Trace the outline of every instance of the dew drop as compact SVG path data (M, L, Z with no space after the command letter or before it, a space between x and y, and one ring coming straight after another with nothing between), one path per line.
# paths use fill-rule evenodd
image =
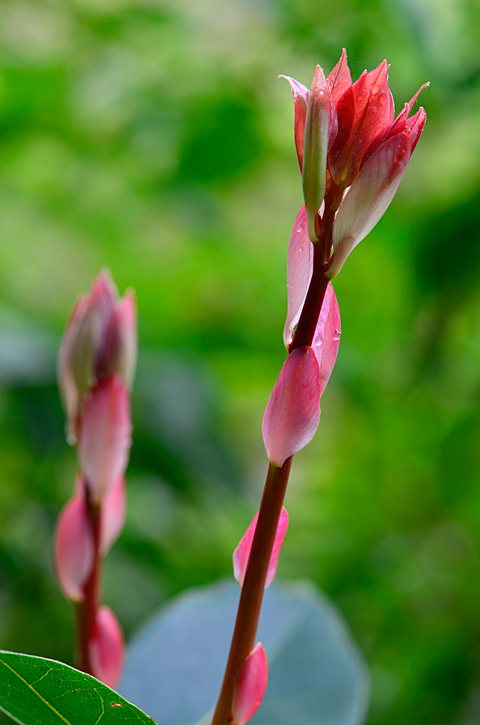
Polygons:
M335 329L333 336L333 340L336 341L340 340L341 332L341 330L337 329Z

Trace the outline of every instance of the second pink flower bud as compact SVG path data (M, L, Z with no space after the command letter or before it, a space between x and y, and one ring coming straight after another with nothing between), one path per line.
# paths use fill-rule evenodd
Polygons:
M86 395L104 379L116 375L120 377L129 389L133 379L136 361L137 340L136 325L136 307L133 292L127 292L123 298L119 300L116 289L108 273L104 270L95 280L89 292L78 300L67 325L60 349L58 363L58 375L61 394L67 416L69 441L73 443L77 442Z

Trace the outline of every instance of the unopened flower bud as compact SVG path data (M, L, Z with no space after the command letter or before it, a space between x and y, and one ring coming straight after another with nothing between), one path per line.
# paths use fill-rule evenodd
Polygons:
M76 443L86 394L102 379L114 375L120 375L129 387L133 379L136 357L136 315L134 295L130 292L119 302L116 289L108 273L103 271L95 280L89 292L77 302L66 328L59 354L58 369L59 384L68 419L69 437Z

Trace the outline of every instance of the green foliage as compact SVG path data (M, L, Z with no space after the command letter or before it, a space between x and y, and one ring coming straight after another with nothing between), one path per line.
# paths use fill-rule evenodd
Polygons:
M57 661L15 653L0 651L0 709L21 725L87 725L125 722L151 725L154 721L140 710L94 678Z

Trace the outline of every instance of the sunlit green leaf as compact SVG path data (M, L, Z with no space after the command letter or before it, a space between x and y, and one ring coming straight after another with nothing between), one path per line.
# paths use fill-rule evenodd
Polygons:
M59 662L29 655L0 651L0 709L21 725L105 725L111 723L152 724L153 720L140 710L103 684L92 677Z

